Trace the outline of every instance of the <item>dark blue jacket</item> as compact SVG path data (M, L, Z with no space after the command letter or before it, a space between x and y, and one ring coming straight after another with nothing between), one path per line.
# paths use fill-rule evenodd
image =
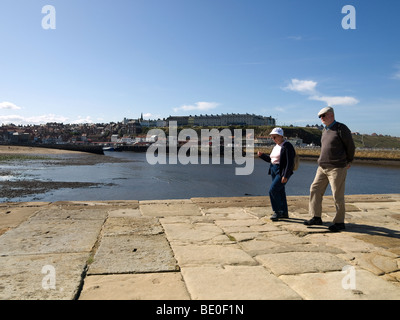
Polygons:
M296 154L295 150L293 146L290 142L286 141L282 146L280 156L280 163L279 172L281 177L284 177L289 179L293 172L295 154ZM263 153L263 154L260 155L260 158L267 162L271 163L271 159L270 156ZM270 168L268 174L271 174L271 170Z

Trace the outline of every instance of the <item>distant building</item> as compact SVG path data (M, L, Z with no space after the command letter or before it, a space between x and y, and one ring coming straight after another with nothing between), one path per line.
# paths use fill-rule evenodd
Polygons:
M131 134L135 135L142 132L142 127L139 121L133 120L129 121L128 122L126 125L127 130L127 134Z
M118 134L112 134L111 137L111 142L116 143L117 142L119 137Z
M168 121L159 119L157 120L156 121L156 127L167 127L167 122Z
M207 115L193 116L171 116L167 118L167 122L176 121L178 126L228 126L232 125L255 126L276 126L276 120L270 116L271 117L265 117L260 115L248 114L231 114L211 115Z
M166 119L167 125L168 127L169 123L169 122L173 121L177 122L177 126L188 126L189 124L189 120L189 116L171 116ZM194 123L190 123L192 126L193 124Z
M28 143L30 139L30 137L29 133L26 133L14 132L11 136L10 142L13 143Z

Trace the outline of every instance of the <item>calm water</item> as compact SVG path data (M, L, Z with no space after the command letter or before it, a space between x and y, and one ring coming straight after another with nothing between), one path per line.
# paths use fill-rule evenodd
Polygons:
M236 164L230 165L223 164L223 158L220 165L184 165L180 164L172 165L151 165L146 162L146 153L120 152L106 152L108 156L130 160L130 162L118 163L106 163L89 166L49 166L19 167L27 179L50 181L81 182L90 182L108 184L114 184L88 188L55 190L45 193L21 198L7 199L14 201L105 200L141 200L164 199L184 199L194 197L260 196L266 195L272 179L268 174L269 164L255 157L253 174L246 176L235 176L235 170ZM388 168L376 166L355 165L349 170L346 185L346 194L365 194L400 193L400 168ZM308 195L317 167L316 162L306 162L301 163L300 167L290 179L286 189L288 195ZM328 186L327 194L331 194Z

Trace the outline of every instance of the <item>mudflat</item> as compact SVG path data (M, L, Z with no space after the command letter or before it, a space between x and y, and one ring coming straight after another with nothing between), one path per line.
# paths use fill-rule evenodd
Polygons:
M67 150L55 149L46 148L34 147L22 146L18 146L0 145L0 154L69 154L73 154L82 153L78 151Z

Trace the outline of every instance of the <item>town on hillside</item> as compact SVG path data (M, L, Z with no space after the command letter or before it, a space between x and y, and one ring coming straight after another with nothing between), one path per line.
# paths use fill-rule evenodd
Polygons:
M236 128L255 128L254 146L272 145L273 141L269 137L268 129L276 126L276 119L259 115L249 114L236 114L181 116L170 116L164 119L152 120L144 120L143 113L139 119L130 119L124 118L121 122L97 123L66 124L53 122L39 125L25 125L3 124L0 128L0 144L91 144L108 146L117 144L122 145L145 144L148 130L156 128L167 128L170 122L175 121L178 127L193 128L221 127ZM314 146L319 145L320 133L323 128L321 124L298 127L290 126L285 128L285 133L290 142L299 147ZM356 132L353 136L362 136ZM370 136L378 136L377 133Z

